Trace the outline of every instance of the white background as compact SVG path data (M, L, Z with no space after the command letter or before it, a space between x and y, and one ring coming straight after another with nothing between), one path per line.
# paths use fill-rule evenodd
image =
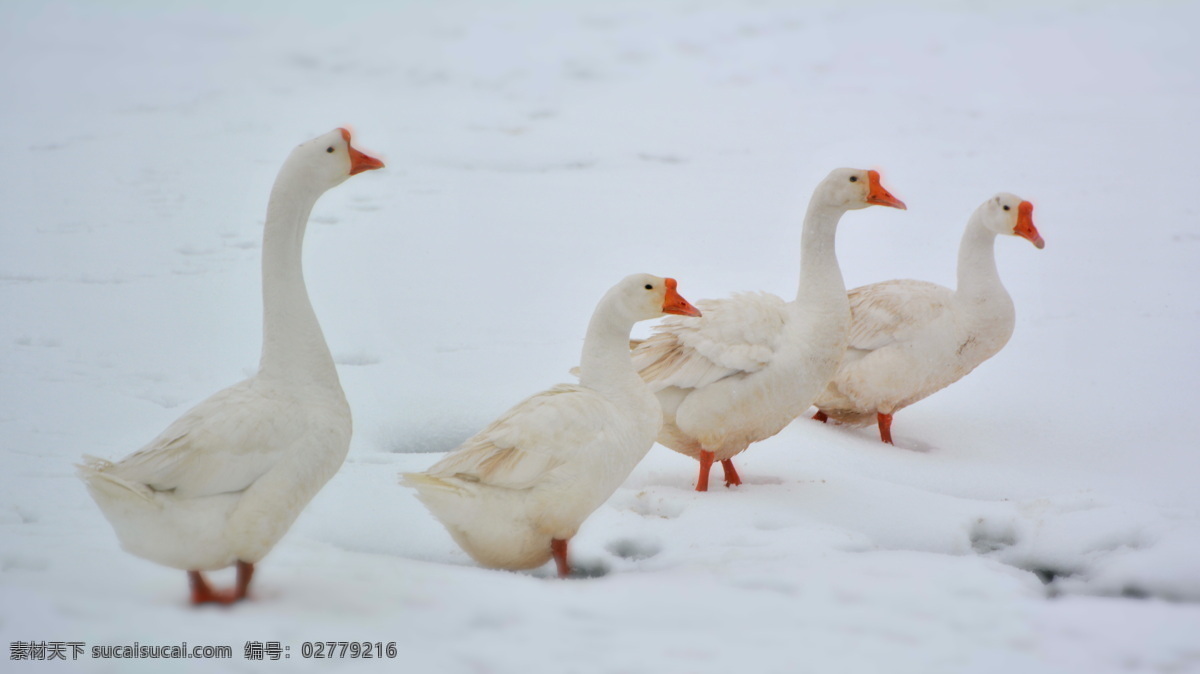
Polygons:
M0 5L0 598L0 641L83 641L90 645L181 643L233 645L232 671L263 672L271 665L241 659L248 639L291 646L291 668L317 672L378 668L403 672L1200 672L1200 448L1197 439L1200 213L1197 196L1200 7L1195 2L1093 3L480 2L295 3L7 2ZM673 276L691 301L747 290L795 293L801 215L815 183L837 166L875 168L909 210L867 209L843 218L837 248L848 287L903 276L953 285L958 237L973 208L1000 190L1032 200L1045 251L1017 238L997 241L998 264L1019 316L1010 345L960 383L896 415L896 448L879 443L874 429L824 426L803 418L738 458L743 486L694 494L695 462L658 446L573 539L572 557L596 578L556 581L550 568L514 574L477 568L395 477L424 467L523 397L569 377L594 303L613 282L632 271ZM348 462L259 568L250 603L190 609L184 574L124 554L72 469L83 452L116 459L138 448L190 406L256 369L260 336L259 253L266 194L292 146L342 124L388 168L355 177L319 201L305 243L307 282L356 418ZM304 640L397 641L396 662L304 661ZM161 671L161 661L22 663L31 671ZM192 672L213 663L171 663Z

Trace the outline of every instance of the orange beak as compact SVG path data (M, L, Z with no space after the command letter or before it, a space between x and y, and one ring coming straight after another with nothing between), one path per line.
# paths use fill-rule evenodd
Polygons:
M348 130L344 128L340 128L341 135L346 142L348 147L351 164L349 175L353 176L359 173L384 167L383 162L373 157L366 155L355 148L350 144L351 140L350 134Z
M906 205L901 201L892 195L889 191L881 186L879 174L876 170L868 170L869 184L869 192L866 201L870 204L888 206L904 210L906 210Z
M674 314L695 317L701 317L701 312L692 305L685 299L679 295L676 289L677 283L675 279L671 278L665 278L666 291L662 307L662 311L667 314Z
M1045 244L1043 239L1034 224L1032 217L1033 206L1031 202L1026 201L1022 201L1018 208L1018 214L1017 223L1013 230L1014 234L1030 241L1036 248L1043 249Z

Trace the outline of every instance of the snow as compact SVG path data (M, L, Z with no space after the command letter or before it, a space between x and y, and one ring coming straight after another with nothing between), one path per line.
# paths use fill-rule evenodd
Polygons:
M0 3L0 176L0 641L232 645L233 660L172 662L182 670L261 671L241 654L247 640L282 642L295 670L662 672L1200 672L1200 455L1190 421L1197 398L1200 218L1193 198L1200 104L1197 2L735 2L155 3L113 0ZM395 477L425 467L522 397L569 378L593 304L613 282L632 271L674 276L690 301L745 290L795 292L801 213L813 186L835 166L873 167L910 210L870 209L845 216L837 243L847 286L906 276L952 285L959 234L973 208L1000 190L1032 200L1045 251L1017 239L997 242L998 265L1019 314L1011 344L962 382L896 415L897 448L879 444L874 432L800 420L739 458L742 487L693 493L696 462L658 446L573 540L572 556L588 577L558 582L549 567L523 574L477 568ZM187 607L184 575L124 554L71 467L84 452L114 459L135 450L191 405L256 368L260 335L259 258L265 199L279 164L296 143L348 123L360 148L385 159L387 169L355 177L319 201L306 240L306 278L356 419L349 460L260 567L250 601L229 609ZM397 642L397 660L302 659L302 642L334 640ZM101 660L8 663L5 671L160 671L162 662Z

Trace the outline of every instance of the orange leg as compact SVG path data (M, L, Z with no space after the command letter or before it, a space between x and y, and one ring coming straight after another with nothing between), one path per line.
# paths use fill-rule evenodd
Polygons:
M551 546L552 554L556 563L559 578L567 578L571 570L567 560L567 553L568 541L561 539L551 539Z
M254 572L254 564L237 561L236 599L245 599L248 594L248 588Z
M731 459L721 460L722 467L724 471L726 487L737 485L741 485L741 481Z
M248 589L254 569L253 564L237 561L237 578L234 590L217 591L213 589L204 578L200 571L188 571L189 584L191 591L191 604L196 605L207 603L215 603L223 605L229 605L247 597Z
M812 419L819 421L823 423L828 422L828 416L822 411L818 410L818 412L813 415Z
M885 414L880 411L877 415L877 421L881 439L883 442L894 445L890 430L893 417L892 414Z
M699 459L700 463L699 475L696 487L696 491L700 492L704 492L708 490L709 473L715 457L714 453L709 451L701 450Z

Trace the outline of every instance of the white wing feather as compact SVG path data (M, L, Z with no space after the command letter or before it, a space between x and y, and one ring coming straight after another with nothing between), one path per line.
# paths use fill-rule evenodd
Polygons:
M757 372L768 365L779 348L782 331L786 318L785 302L779 297L766 293L741 293L726 299L700 301L695 304L704 314L699 318L668 316L654 328L655 334L635 346L633 356L635 367L654 392L672 386L682 388L699 388L730 376Z
M860 287L849 291L848 295L852 316L849 337L849 348L864 351L873 351L889 345L907 341L924 330L927 326L943 317L949 309L953 294L950 289L931 283L915 280L893 280Z
M289 438L293 420L278 401L264 398L246 381L218 392L183 415L143 448L106 468L108 474L130 483L144 485L155 491L173 491L176 497L185 498L243 491L283 458L288 441L279 438ZM280 411L264 413L264 406L279 406Z
M561 466L570 462L575 454L588 452L591 445L604 437L605 429L604 420L612 416L611 404L594 391L577 385L562 384L522 401L427 471L426 475L443 479L453 478L507 489L520 490L532 488Z

